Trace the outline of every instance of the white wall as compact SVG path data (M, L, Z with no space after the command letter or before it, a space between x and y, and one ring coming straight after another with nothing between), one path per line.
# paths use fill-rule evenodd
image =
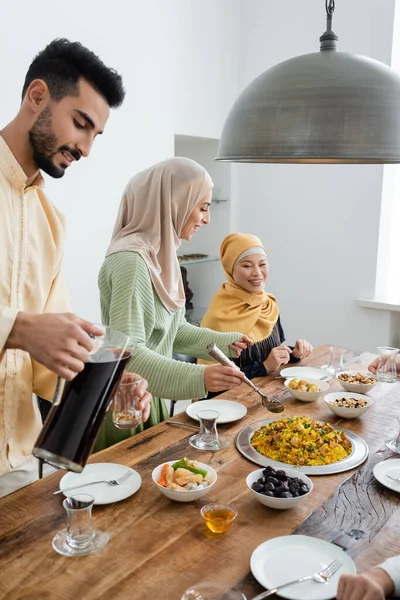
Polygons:
M229 60L239 48L236 42L240 0L220 0L217 7L214 0L145 0L114 0L112 6L105 0L98 0L96 4L74 0L65 3L43 0L33 3L28 0L2 3L0 48L3 95L0 107L0 127L11 119L18 109L24 76L33 56L57 36L80 41L96 52L105 62L122 72L128 95L123 106L111 114L104 136L95 143L91 156L70 169L62 180L47 180L48 195L67 216L68 232L65 254L65 268L74 310L82 316L95 321L100 319L97 285L97 274L107 248L123 189L130 178L141 169L174 154L174 132L215 137L220 135L224 115L237 92L237 74L232 78L229 73ZM7 96L3 91L7 81Z
M230 218L231 204L230 198L231 194L231 168L229 164L216 162L214 159L218 152L218 140L188 136L176 136L175 152L176 156L185 156L193 159L206 168L214 182L213 198L229 200L225 202L218 203L213 200L210 210L210 222L207 226L203 226L190 242L183 241L178 254L186 254L197 253L206 254L212 257L219 257L220 247L220 242L231 230ZM194 294L193 303L195 309L194 316L202 317L213 296L221 286L221 282L225 279L223 270L220 261L185 265L188 272L189 285Z
M0 48L2 81L8 85L0 106L0 126L12 118L18 107L24 75L33 56L55 37L64 36L82 41L123 74L128 93L124 106L112 114L104 136L95 144L91 158L73 166L62 181L48 181L48 192L56 204L67 214L68 230L65 265L74 308L79 314L93 320L100 319L96 278L107 247L124 186L135 171L174 154L174 134L219 138L226 113L240 89L266 68L297 54L318 50L318 39L325 26L323 1L267 0L116 0L112 3L98 0L95 11L91 2L71 0L68 4L45 0L2 3ZM231 229L251 231L261 236L270 254L271 270L270 289L277 294L288 339L307 335L315 344L326 342L369 348L389 340L390 314L355 307L356 297L373 296L382 176L382 166L231 165ZM394 5L395 0L351 0L337 2L334 22L341 50L363 53L388 63L390 59ZM197 279L208 282L206 269ZM213 209L214 215L223 209L222 205ZM225 230L216 233L222 239Z
M327 342L357 348L374 349L378 343L389 343L390 313L359 308L355 302L357 297L373 297L375 276L383 167L379 166L285 165L239 165L233 167L234 218L236 230L252 231L261 237L269 253L271 272L269 288L278 298L287 339L291 341L300 336L308 337L315 345ZM242 12L241 88L245 86L256 76L274 64L298 54L319 51L318 38L325 28L324 3L320 0L268 2L261 0L245 0ZM334 29L339 36L339 49L367 55L386 63L390 62L394 8L394 0L350 0L336 3Z

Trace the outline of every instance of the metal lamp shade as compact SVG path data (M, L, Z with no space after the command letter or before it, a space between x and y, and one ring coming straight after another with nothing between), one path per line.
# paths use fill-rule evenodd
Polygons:
M382 63L364 56L334 51L320 51L287 60L271 68L254 80L240 95L233 106L224 125L217 160L224 161L266 163L400 163L400 78L396 72Z

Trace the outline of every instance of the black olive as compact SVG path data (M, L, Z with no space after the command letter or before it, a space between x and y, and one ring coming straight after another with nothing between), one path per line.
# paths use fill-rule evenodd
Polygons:
M265 493L264 491L264 495L271 497L274 497L274 492L270 491L266 491Z
M298 492L300 487L298 483L291 483L289 486L289 491L293 494L297 492Z
M287 481L281 481L279 487L284 489L285 491L289 491L289 485Z
M259 482L256 482L252 484L252 489L257 492L260 493L262 493L264 491L264 487L263 485L258 483Z
M258 483L262 485L264 485L265 481L263 477L262 477L258 479L257 482Z
M272 483L266 483L264 487L264 490L265 492L270 491L274 491L275 487Z
M299 495L304 495L308 493L309 491L309 489L307 485L302 485L299 490Z
M270 472L272 472L276 471L270 466L267 466L263 471L263 475L266 477L272 473Z
M276 478L282 481L286 481L288 478L287 474L283 470L280 470L276 471Z
M278 486L275 490L274 496L275 495L276 497L280 497L282 493L287 492L288 490L281 486Z
M270 483L274 485L275 487L279 486L280 483L279 480L274 477L270 476L266 478L266 483Z
M281 493L280 497L283 498L290 498L294 496L288 491L284 491L286 492Z

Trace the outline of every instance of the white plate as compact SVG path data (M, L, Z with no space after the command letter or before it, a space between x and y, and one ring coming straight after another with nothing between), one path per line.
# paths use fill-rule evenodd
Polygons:
M187 415L197 421L199 421L197 413L202 410L213 410L219 412L218 424L224 424L234 422L244 417L247 413L247 408L242 404L238 402L227 400L202 400L189 405L186 410Z
M250 567L253 575L261 585L268 589L271 589L286 582L321 571L337 558L343 565L327 583L321 584L314 581L308 581L288 587L279 592L279 597L295 600L328 600L335 598L339 579L342 574L356 574L356 568L351 558L340 547L317 538L300 535L290 535L273 538L265 542L256 548L251 557Z
M280 371L280 376L287 378L295 377L293 378L304 379L310 378L317 379L324 379L325 381L329 381L332 379L332 375L325 371L324 370L312 367L292 367L288 368L285 368Z
M398 483L390 479L387 475L400 479L400 459L393 458L383 461L376 464L373 469L373 474L378 481L383 485L388 488L396 492L400 493L400 480Z
M112 480L117 479L123 475L126 471L130 471L134 474L127 481L117 486L106 484L87 485L63 494L68 497L79 493L92 495L95 499L94 504L99 505L113 503L124 499L132 495L138 491L142 484L142 479L138 472L124 465L113 463L97 463L87 465L80 474L70 472L63 476L60 482L60 490L70 487L98 480Z

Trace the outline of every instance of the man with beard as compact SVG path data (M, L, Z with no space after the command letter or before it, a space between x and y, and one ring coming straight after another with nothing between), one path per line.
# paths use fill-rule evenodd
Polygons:
M96 327L70 313L68 297L62 273L62 261L64 237L64 217L45 197L40 169L54 178L61 178L72 163L88 156L95 137L103 132L111 108L119 107L125 94L120 74L106 67L97 56L79 43L72 43L64 38L52 42L36 56L28 70L22 92L22 102L18 114L0 133L0 497L37 479L37 461L30 455L41 425L39 411L34 403L33 394L51 401L58 375L68 381L83 369L93 345L90 335L102 334ZM148 396L142 386L142 397Z

